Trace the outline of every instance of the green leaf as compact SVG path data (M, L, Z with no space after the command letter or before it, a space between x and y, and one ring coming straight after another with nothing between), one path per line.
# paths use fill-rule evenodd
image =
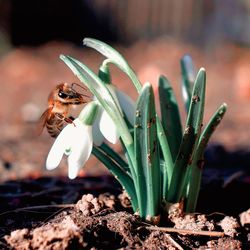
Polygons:
M137 167L136 171L138 178L138 182L140 193L138 198L139 202L139 206L142 218L148 215L154 216L158 215L160 207L161 199L161 177L159 157L159 153L157 135L156 117L155 108L154 97L152 87L148 82L143 87L138 99L137 103L135 128L134 133L135 151L137 162Z
M166 196L170 183L170 182L172 175L174 166L170 149L169 144L162 125L160 120L158 116L156 115L157 134L160 147L162 155L163 155L163 160L164 164L162 163L161 163L162 183L162 199L166 200Z
M205 96L205 90L206 80L205 69L201 68L196 78L192 95L191 102L189 110L185 129L182 141L178 155L176 160L172 177L170 187L168 198L168 202L179 202L183 193L185 183L185 179L188 165L191 164L193 151L195 149L201 130L202 123L204 110Z
M192 89L194 84L195 78L195 71L192 59L189 55L185 55L181 60L181 64L182 82L182 94L186 109L187 113L188 112L191 100L192 93Z
M98 147L105 153L105 154L119 165L122 169L128 173L130 173L130 170L127 162L115 151L107 144L106 143L102 143L102 145Z
M109 170L118 180L127 192L130 198L134 212L138 210L138 203L134 184L133 180L124 169L111 159L105 152L101 150L101 148L94 146L92 150L92 154L96 156Z
M205 147L206 149L207 144L213 133L217 127L219 125L225 114L227 109L227 104L223 103L214 114L204 129L199 139L199 143L197 149L197 153L204 152Z
M180 116L177 101L173 92L173 90L169 83L169 82L164 76L160 76L158 86L159 96L160 100L161 116L162 123L170 148L172 156L172 159L175 160L177 156L182 138L182 128Z
M188 176L188 191L186 195L187 199L186 200L186 211L189 212L194 212L195 210L198 198L200 187L204 158L203 160L205 149L210 138L213 133L223 118L227 108L226 104L222 104L219 108L214 114L205 128L202 133L199 139L199 142L195 151L194 154L191 166L190 167L190 172Z

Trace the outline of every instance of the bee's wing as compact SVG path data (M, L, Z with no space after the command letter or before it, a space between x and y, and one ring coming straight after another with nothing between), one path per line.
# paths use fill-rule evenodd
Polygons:
M46 122L51 112L51 109L49 108L45 110L42 114L40 118L37 123L37 129L36 133L37 135L41 135L42 132L46 124Z

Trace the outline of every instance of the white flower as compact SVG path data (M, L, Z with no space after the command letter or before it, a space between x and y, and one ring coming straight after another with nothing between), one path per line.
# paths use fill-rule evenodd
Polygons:
M117 132L117 127L112 119L108 113L100 106L99 111L97 115L97 117L93 125L93 140L95 145L99 146L103 143L104 139L105 137L105 139L113 144L117 143L118 140L120 136L118 130ZM120 110L122 110L127 118L131 125L134 125L135 109L135 105L132 99L127 95L113 86L111 85L107 85L116 103Z
M68 177L73 180L77 175L80 169L85 163L88 159L91 153L93 145L92 130L92 126L85 124L77 118L72 124L68 124L61 132L56 139L48 155L46 163L46 167L48 170L52 170L56 168L59 164L64 154L68 155Z

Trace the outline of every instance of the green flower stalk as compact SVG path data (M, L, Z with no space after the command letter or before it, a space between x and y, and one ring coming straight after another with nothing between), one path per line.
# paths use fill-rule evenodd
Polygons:
M121 54L110 46L96 39L86 38L83 44L94 49L106 57L103 61L97 75L80 61L69 56L61 56L61 58L85 86L92 92L94 100L85 106L79 116L74 122L75 126L71 123L63 129L52 147L47 159L47 169L55 169L59 164L64 153L68 156L69 170L69 178L75 178L79 170L85 163L91 152L103 163L118 180L129 195L134 212L138 212L142 218L158 216L164 211L163 206L167 203L176 203L184 200L186 211L195 211L201 181L204 151L210 137L222 119L226 111L226 104L222 105L215 113L203 131L202 126L205 99L206 77L205 69L201 68L195 79L195 72L191 57L185 55L181 61L183 99L187 112L186 126L182 128L178 105L170 84L164 76L160 76L158 86L159 100L155 99L151 83L146 83L142 86L134 71ZM138 92L138 96L135 102L113 85L109 68L109 64L114 64L127 75ZM124 156L117 153L112 147L105 143L105 139L114 144L120 141L124 151ZM158 100L160 104L160 116L156 113L155 105Z

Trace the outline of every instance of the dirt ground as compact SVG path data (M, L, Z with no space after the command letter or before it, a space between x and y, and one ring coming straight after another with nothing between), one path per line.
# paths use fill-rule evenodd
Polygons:
M182 214L177 206L168 217L162 220L161 227L155 226L146 221L142 221L137 215L132 214L124 195L114 196L103 192L98 198L90 194L84 195L74 204L53 205L41 206L33 206L9 211L1 214L0 221L5 227L0 227L0 235L6 235L0 238L0 245L1 249L14 249L18 250L39 249L109 249L176 249L180 250L187 249L248 249L249 239L249 227L246 226L249 221L250 210L246 211L240 215L240 219L217 213L208 215L198 214Z
M44 163L48 151L53 141L45 131L41 136L37 136L37 121L42 113L46 108L48 94L57 83L64 82L73 82L77 80L70 71L59 58L59 54L67 54L79 59L96 71L103 58L91 49L75 47L71 44L51 42L42 46L34 48L14 48L0 58L0 82L1 86L0 97L1 102L0 111L0 180L20 178L28 176L53 175L61 174L65 175L67 171L65 163L62 163L62 167L49 173L45 169ZM213 49L196 47L170 39L159 39L151 42L141 41L129 47L116 47L125 57L138 74L139 78L142 82L149 81L155 85L159 75L163 74L168 77L176 93L182 112L183 122L185 118L183 105L180 98L180 71L179 60L186 53L191 55L197 68L204 67L207 71L207 91L205 113L205 123L217 107L225 101L228 105L228 111L222 123L213 137L212 141L223 145L230 150L243 148L247 151L250 147L250 134L248 130L250 123L250 82L249 73L250 49L232 44L221 44ZM126 76L115 68L112 68L113 82L119 87L135 98L136 94ZM80 175L102 174L106 172L95 159L91 159ZM93 168L94 162L97 167Z

